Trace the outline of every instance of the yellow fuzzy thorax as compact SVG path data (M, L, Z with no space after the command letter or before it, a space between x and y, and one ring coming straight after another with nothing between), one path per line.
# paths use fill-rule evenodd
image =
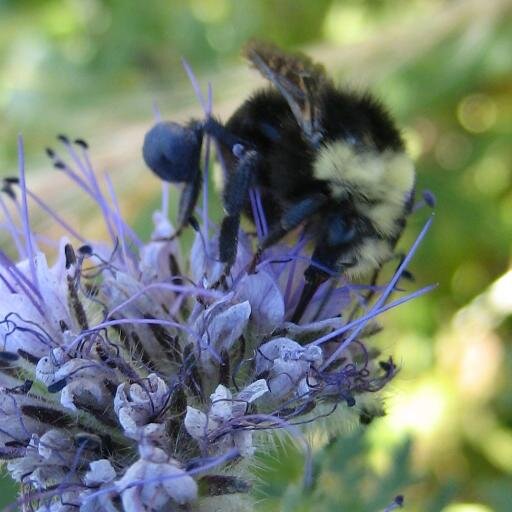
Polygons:
M357 210L372 222L376 230L385 236L392 236L397 229L396 220L404 214L404 208L408 193L413 190L415 176L413 161L402 151L386 150L382 152L374 150L356 150L353 145L342 141L338 141L325 145L319 152L314 164L314 174L317 179L328 181L334 198L341 200L349 197Z

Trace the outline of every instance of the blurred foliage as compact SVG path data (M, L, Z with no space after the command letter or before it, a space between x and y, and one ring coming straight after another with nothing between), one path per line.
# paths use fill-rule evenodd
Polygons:
M103 167L121 170L113 175L127 216L146 233L151 210L157 203L157 182L146 175L138 155L142 134L151 121L151 104L155 98L168 116L200 115L189 84L185 81L179 58L186 56L203 86L212 79L217 107L226 115L253 87L254 73L239 71L238 48L251 36L270 39L289 49L309 44L313 54L331 70L336 79L357 86L371 86L397 118L418 168L418 190L431 189L438 198L435 223L411 266L419 285L439 281L438 290L390 313L383 319L385 330L379 337L383 350L392 351L402 363L403 371L386 397L387 417L375 420L363 435L356 433L315 446L312 488L302 488L303 459L288 444L276 445L276 453L261 454L260 497L268 497L267 510L383 510L398 493L404 494L408 511L479 512L512 510L512 276L510 269L512 221L512 2L508 0L315 0L208 0L139 2L135 0L0 0L0 167L10 174L15 163L15 133L24 132L34 186L56 203L71 204L66 213L84 229L98 230L86 207L70 203L65 189L49 181L41 150L61 129L91 138L93 154ZM407 248L429 213L421 210L412 219L402 245ZM13 497L5 491L0 497L7 504Z
M257 479L254 494L259 503L258 510L273 512L307 512L315 509L324 512L337 512L341 510L353 512L374 512L390 506L406 485L412 483L412 470L410 466L411 444L408 439L392 451L393 465L384 475L377 474L369 462L369 449L364 432L353 432L345 436L331 439L320 449L315 452L312 461L312 473L305 483L303 453L289 440L280 439L268 452L259 454L256 459L255 475ZM447 503L451 493L448 485L444 485L437 496L431 496L422 504L422 510L426 512L439 510Z

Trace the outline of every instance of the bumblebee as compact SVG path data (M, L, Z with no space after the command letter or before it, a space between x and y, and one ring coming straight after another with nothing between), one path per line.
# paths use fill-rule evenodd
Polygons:
M222 148L228 171L223 196L226 215L222 223L219 244L219 257L228 270L236 256L237 239L241 214L248 209L249 189L258 186L269 227L267 235L260 243L256 256L302 224L310 234L314 244L311 263L305 272L305 287L292 320L298 321L319 285L331 276L343 274L350 278L374 271L390 258L412 208L415 179L414 165L405 152L400 133L384 108L373 97L344 90L336 86L321 66L302 54L288 54L271 45L252 41L244 50L245 57L270 82L269 86L256 92L239 107L224 125L214 118L191 122L185 126L167 122L157 124L146 135L143 150L145 162L163 180L185 183L180 202L178 232L190 222L201 184L199 161L202 138L205 133L217 139Z

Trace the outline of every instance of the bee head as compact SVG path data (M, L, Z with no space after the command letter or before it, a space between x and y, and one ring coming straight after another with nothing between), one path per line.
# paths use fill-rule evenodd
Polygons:
M201 131L194 129L193 125L185 126L172 122L159 122L148 131L145 137L143 147L143 157L147 166L164 181L173 182L192 182L199 171L199 162L202 138Z

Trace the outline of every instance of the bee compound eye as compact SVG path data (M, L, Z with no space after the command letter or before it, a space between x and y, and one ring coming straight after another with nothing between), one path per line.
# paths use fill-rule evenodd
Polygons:
M162 122L154 125L145 136L143 147L143 157L147 166L164 181L175 182L192 182L198 171L201 146L201 141L196 131L192 128L171 122Z

